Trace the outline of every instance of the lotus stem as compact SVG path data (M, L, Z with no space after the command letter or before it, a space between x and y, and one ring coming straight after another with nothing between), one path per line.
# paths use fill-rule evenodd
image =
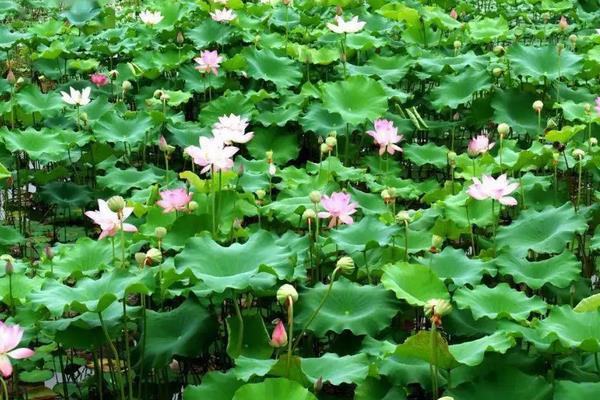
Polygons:
M2 399L7 400L9 400L9 398L7 386L5 380L0 375L0 382L2 386L3 394Z
M124 334L125 340L126 362L126 376L128 388L128 395L129 399L133 399L133 386L131 370L131 359L130 355L129 334L126 305L126 293L123 299L123 312Z
M492 212L493 232L493 251L494 257L496 254L496 236L497 222L498 222L495 216L495 200L492 199L492 208L491 206Z
M432 395L433 400L438 400L438 395L437 358L437 340L436 342L437 328L435 322L432 322L431 325L430 337L431 355L430 370L432 385Z
M233 303L238 320L239 324L240 332L238 342L238 346L241 352L243 348L244 325L244 323L240 308L238 304L236 299L235 294L232 289L232 291Z
M122 379L121 368L121 361L118 352L113 343L111 339L103 319L102 316L102 311L98 312L100 324L110 349L117 364L118 372L115 374L120 393L120 399L125 400L125 392L123 383Z
M582 180L582 178L583 158L579 158L578 173L578 182L577 197L576 201L575 210L578 212L581 198Z
M409 250L408 237L409 233L408 226L408 221L404 221L405 227L404 225L405 235L404 241L405 247L404 261L407 262L408 262L408 248Z
M121 234L120 232L121 240L121 254L122 258L121 263L121 267L124 268L126 267L125 260L125 236L123 222L122 216L120 216L120 228Z
M293 329L294 314L293 301L292 296L288 296L287 303L288 301L288 348L287 357L286 376L290 377L289 376L289 372L292 353L293 347L292 349Z

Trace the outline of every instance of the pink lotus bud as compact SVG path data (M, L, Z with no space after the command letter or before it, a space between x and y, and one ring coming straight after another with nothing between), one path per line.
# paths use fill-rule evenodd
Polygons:
M159 139L158 146L160 150L164 152L167 151L168 145L168 144L164 136L162 134Z
M559 25L560 30L563 31L567 29L569 25L568 22L568 20L563 16L561 16L560 20L558 25Z
M270 342L271 346L278 348L287 345L288 339L284 324L281 320L277 320L277 323L273 331Z
M453 8L450 13L450 17L454 19L457 19L458 18L458 14L456 10Z
M98 87L105 86L109 81L108 77L106 75L99 73L95 73L90 76L90 81Z

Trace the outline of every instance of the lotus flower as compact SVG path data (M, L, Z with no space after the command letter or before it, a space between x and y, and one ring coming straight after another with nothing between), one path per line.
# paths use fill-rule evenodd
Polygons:
M288 343L288 339L284 324L281 320L278 320L276 325L272 333L270 344L274 347L278 348L284 346Z
M355 33L363 29L366 23L363 21L359 21L357 16L355 16L350 20L346 22L341 16L336 16L335 20L338 25L331 23L327 23L327 27L332 31L340 34Z
M22 338L24 331L19 325L7 325L0 321L0 371L5 379L12 375L13 369L10 359L22 359L30 357L34 355L34 351L28 348L16 348L19 344Z
M218 74L218 70L223 59L220 55L219 57L217 50L213 51L202 51L199 57L195 58L194 60L198 65L195 66L195 69L201 72L205 73L212 72L215 76Z
M210 13L211 18L215 21L221 23L226 23L231 21L236 18L236 14L231 10L226 8L224 8Z
M195 163L203 167L200 173L204 173L210 170L216 171L229 170L233 165L232 157L239 149L233 146L226 146L222 139L217 137L212 138L200 137L199 141L200 147L194 146L190 146L185 149L185 152L190 155Z
M77 90L70 86L70 95L63 91L60 92L62 96L62 100L68 104L73 105L80 106L84 106L90 103L90 97L91 87L87 87L81 91Z
M457 19L458 18L458 14L456 10L453 8L450 12L450 17L454 19Z
M133 211L133 207L124 207L122 211L121 218L118 213L111 211L106 201L98 198L98 211L89 211L85 212L85 215L92 219L102 230L99 239L102 239L108 236L115 236L120 229L122 223L124 232L137 232L137 228L133 225L124 222Z
M221 139L224 143L229 145L233 143L246 143L252 139L254 135L253 132L245 132L248 125L248 121L247 119L231 113L228 117L226 115L219 117L218 122L215 123L212 128L212 132L215 137Z
M597 97L595 101L596 102L596 106L595 108L597 112L598 116L600 116L600 97Z
M148 25L155 25L161 22L162 21L164 17L162 15L159 11L154 12L148 11L150 10L145 10L140 13L139 16L142 21L143 22Z
M159 193L162 200L157 201L156 204L163 208L163 213L168 213L174 211L180 211L185 210L188 204L192 200L192 195L188 193L186 189L182 188L176 189L163 191Z
M485 135L478 135L470 140L467 151L469 155L474 157L478 155L486 153L489 150L494 147L495 143L490 143L489 138Z
M401 148L394 143L400 142L403 138L403 136L397 134L397 128L394 126L392 121L381 119L374 120L374 129L366 133L374 138L374 143L380 146L378 154L383 155L386 151L392 155L397 151L403 152Z
M320 202L326 211L318 213L319 218L331 218L329 225L331 229L341 223L348 224L353 224L353 218L350 216L356 212L357 203L351 201L351 197L350 194L342 192L335 192L330 195L332 196L323 195Z
M519 184L517 183L509 183L506 174L502 174L496 180L491 176L483 176L481 181L475 177L473 179L474 184L469 187L467 191L468 194L475 199L480 200L491 199L499 201L502 205L513 206L517 204L517 200L513 197L508 196L518 188Z
M569 26L568 21L564 16L561 16L560 20L558 25L559 25L560 30L566 30L568 27Z
M109 83L108 82L109 80L107 76L103 74L99 73L95 73L90 76L90 81L98 87L104 86Z

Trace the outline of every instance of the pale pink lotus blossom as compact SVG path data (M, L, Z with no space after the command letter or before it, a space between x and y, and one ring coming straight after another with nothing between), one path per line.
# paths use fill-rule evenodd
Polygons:
M213 124L212 131L213 135L217 138L220 138L224 143L229 145L233 143L246 143L252 139L255 133L251 132L244 132L248 126L248 120L240 116L231 113L229 116L225 115L219 117L217 122Z
M476 176L473 179L474 184L469 187L467 191L468 194L475 199L480 200L492 199L500 202L502 205L513 206L517 204L517 200L509 195L517 189L519 185L518 183L509 183L506 174L502 174L496 180L491 176L484 175L481 182Z
M106 201L98 198L98 211L89 211L85 212L85 215L92 219L102 230L99 239L102 239L108 236L111 237L116 235L120 231L122 223L124 232L137 232L137 229L134 225L123 222L133 213L133 207L124 207L121 216L117 213L110 210Z
M327 23L327 27L333 32L340 34L355 33L362 30L366 23L363 21L359 21L357 16L355 16L350 20L346 22L341 15L335 17L336 24L331 23Z
M148 25L155 25L161 22L162 21L164 17L162 15L159 11L154 12L148 11L150 10L145 10L140 13L139 16L142 21L143 22Z
M218 74L218 70L223 59L216 50L212 51L203 51L200 53L200 57L196 57L194 60L197 64L194 69L204 73L212 72L215 76Z
M595 98L596 106L595 108L597 112L598 116L600 116L600 97Z
M91 87L87 87L81 91L77 90L70 86L70 94L63 91L61 91L62 100L68 104L73 105L80 106L84 106L90 103L90 99Z
M34 351L28 348L16 348L19 344L21 342L24 331L19 325L8 325L0 321L0 371L5 379L12 375L13 369L10 359L23 359L28 358L34 355Z
M453 8L450 13L450 17L454 19L457 19L458 18L458 14L456 10Z
M288 341L287 333L284 325L281 320L277 320L277 323L272 333L270 342L271 346L278 348L287 345Z
M95 73L90 76L90 81L98 87L101 87L107 85L109 81L108 77L106 75L99 73Z
M380 146L379 150L379 154L382 155L386 152L392 155L397 151L402 152L402 148L395 144L399 142L403 139L403 135L398 135L396 126L394 128L393 122L385 119L378 119L374 121L374 129L367 132L374 140L374 143Z
M558 25L559 25L560 30L566 30L568 27L569 26L568 21L564 16L561 16L560 20Z
M231 21L235 19L236 18L236 14L232 10L225 8L218 10L209 13L212 19L217 22L222 23L226 23Z
M168 147L168 144L165 137L162 135L161 135L158 142L158 146L160 150L164 152L167 151Z
M186 189L182 188L177 189L161 191L159 194L162 199L155 203L162 208L164 213L168 213L174 211L180 211L185 210L188 204L192 200L192 195Z
M351 201L351 197L350 194L342 192L335 192L330 195L332 196L323 195L321 199L321 205L325 208L326 212L318 212L318 218L331 218L330 222L328 226L330 229L341 223L348 224L353 224L353 218L350 216L356 212L357 203Z
M192 157L194 163L203 167L201 174L211 170L216 171L222 171L231 169L234 165L232 158L239 149L234 146L226 146L222 139L217 137L212 138L204 137L200 137L199 140L200 147L196 146L190 146L185 149L185 152Z
M495 143L490 143L488 136L484 135L478 135L470 140L468 146L467 150L468 154L474 157L485 153L494 147Z

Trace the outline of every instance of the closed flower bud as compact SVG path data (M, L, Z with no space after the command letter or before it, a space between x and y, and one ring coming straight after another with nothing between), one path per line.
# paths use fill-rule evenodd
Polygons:
M572 156L575 158L580 159L580 160L584 158L585 154L585 153L583 150L579 149L575 149L574 151L573 149Z
M117 213L121 212L125 207L126 203L123 197L119 196L113 196L107 200L107 205L110 210Z
M461 41L457 40L453 42L454 49L459 49L462 45Z
M16 77L12 69L9 69L6 76L6 80L11 84L15 84L16 82Z
M493 48L494 55L500 56L504 54L505 50L503 46L499 45L498 45Z
M563 31L567 29L569 25L567 19L563 16L561 16L558 26L559 25L559 30Z
M557 51L559 55L561 54L563 49L564 49L564 44L560 43L559 42L556 46Z
M310 200L311 202L316 204L320 202L321 200L321 193L318 191L311 191L309 195Z
M507 135L510 131L510 127L509 125L505 123L502 123L498 125L497 130L499 134L503 137Z
M333 136L328 136L325 140L325 142L329 148L333 148L334 147L337 145L337 138Z
M112 80L118 78L119 74L120 73L116 70L110 70L108 73L109 78Z
M577 35L573 34L572 33L569 37L570 42L574 45L576 44L578 37L577 39Z
M191 211L195 211L199 206L197 202L192 200L188 204L188 209Z
M167 234L167 230L165 227L159 226L160 227L156 227L154 231L155 236L159 239L163 239L166 235Z
M285 305L290 297L291 297L293 303L295 303L298 299L298 294L296 290L292 285L288 284L284 284L277 290L276 297L277 299L280 304Z
M162 262L162 255L161 251L155 248L150 248L146 253L146 260L150 263L157 263L155 264Z
M262 189L260 189L256 191L255 194L257 198L257 199L262 200L266 195L266 191Z
M44 248L44 252L48 260L52 260L54 256L54 253L52 247L48 245Z
M397 223L408 223L411 221L411 217L409 213L409 212L404 210L397 213L395 218Z
M126 80L122 82L122 90L124 91L128 91L132 89L132 85L130 81Z
M449 161L453 162L454 161L455 161L457 157L457 153L456 153L453 151L449 151L447 156Z
M585 103L584 106L584 110L586 113L590 113L591 111L591 104L587 103Z
M13 274L14 272L14 267L10 259L9 258L6 262L5 267L5 271L7 276L9 276Z
M589 139L589 142L591 146L594 146L598 145L598 141L597 138L593 137Z
M495 77L500 77L503 73L504 72L502 68L498 67L497 67L493 69L492 72Z
M354 270L355 266L354 262L352 258L348 256L343 256L337 261L336 266L343 274L348 275L352 274Z
M316 217L316 212L312 209L308 208L310 209L307 209L303 212L302 217L303 220L314 220Z
M436 235L433 235L431 241L431 252L436 252L442 247L444 240L444 238L440 236Z
M177 43L181 45L184 41L184 37L183 32L179 31L178 31L176 39Z
M540 113L542 110L544 105L542 101L538 100L533 103L532 108L538 113Z
M136 252L134 256L137 263L140 267L141 268L143 268L145 266L146 262L146 254L142 252Z
M330 151L330 147L325 143L323 143L320 145L320 149L321 153L325 154L329 152Z
M287 333L283 324L282 320L277 320L276 325L272 333L270 343L272 347L278 348L283 347L287 344L288 340Z

